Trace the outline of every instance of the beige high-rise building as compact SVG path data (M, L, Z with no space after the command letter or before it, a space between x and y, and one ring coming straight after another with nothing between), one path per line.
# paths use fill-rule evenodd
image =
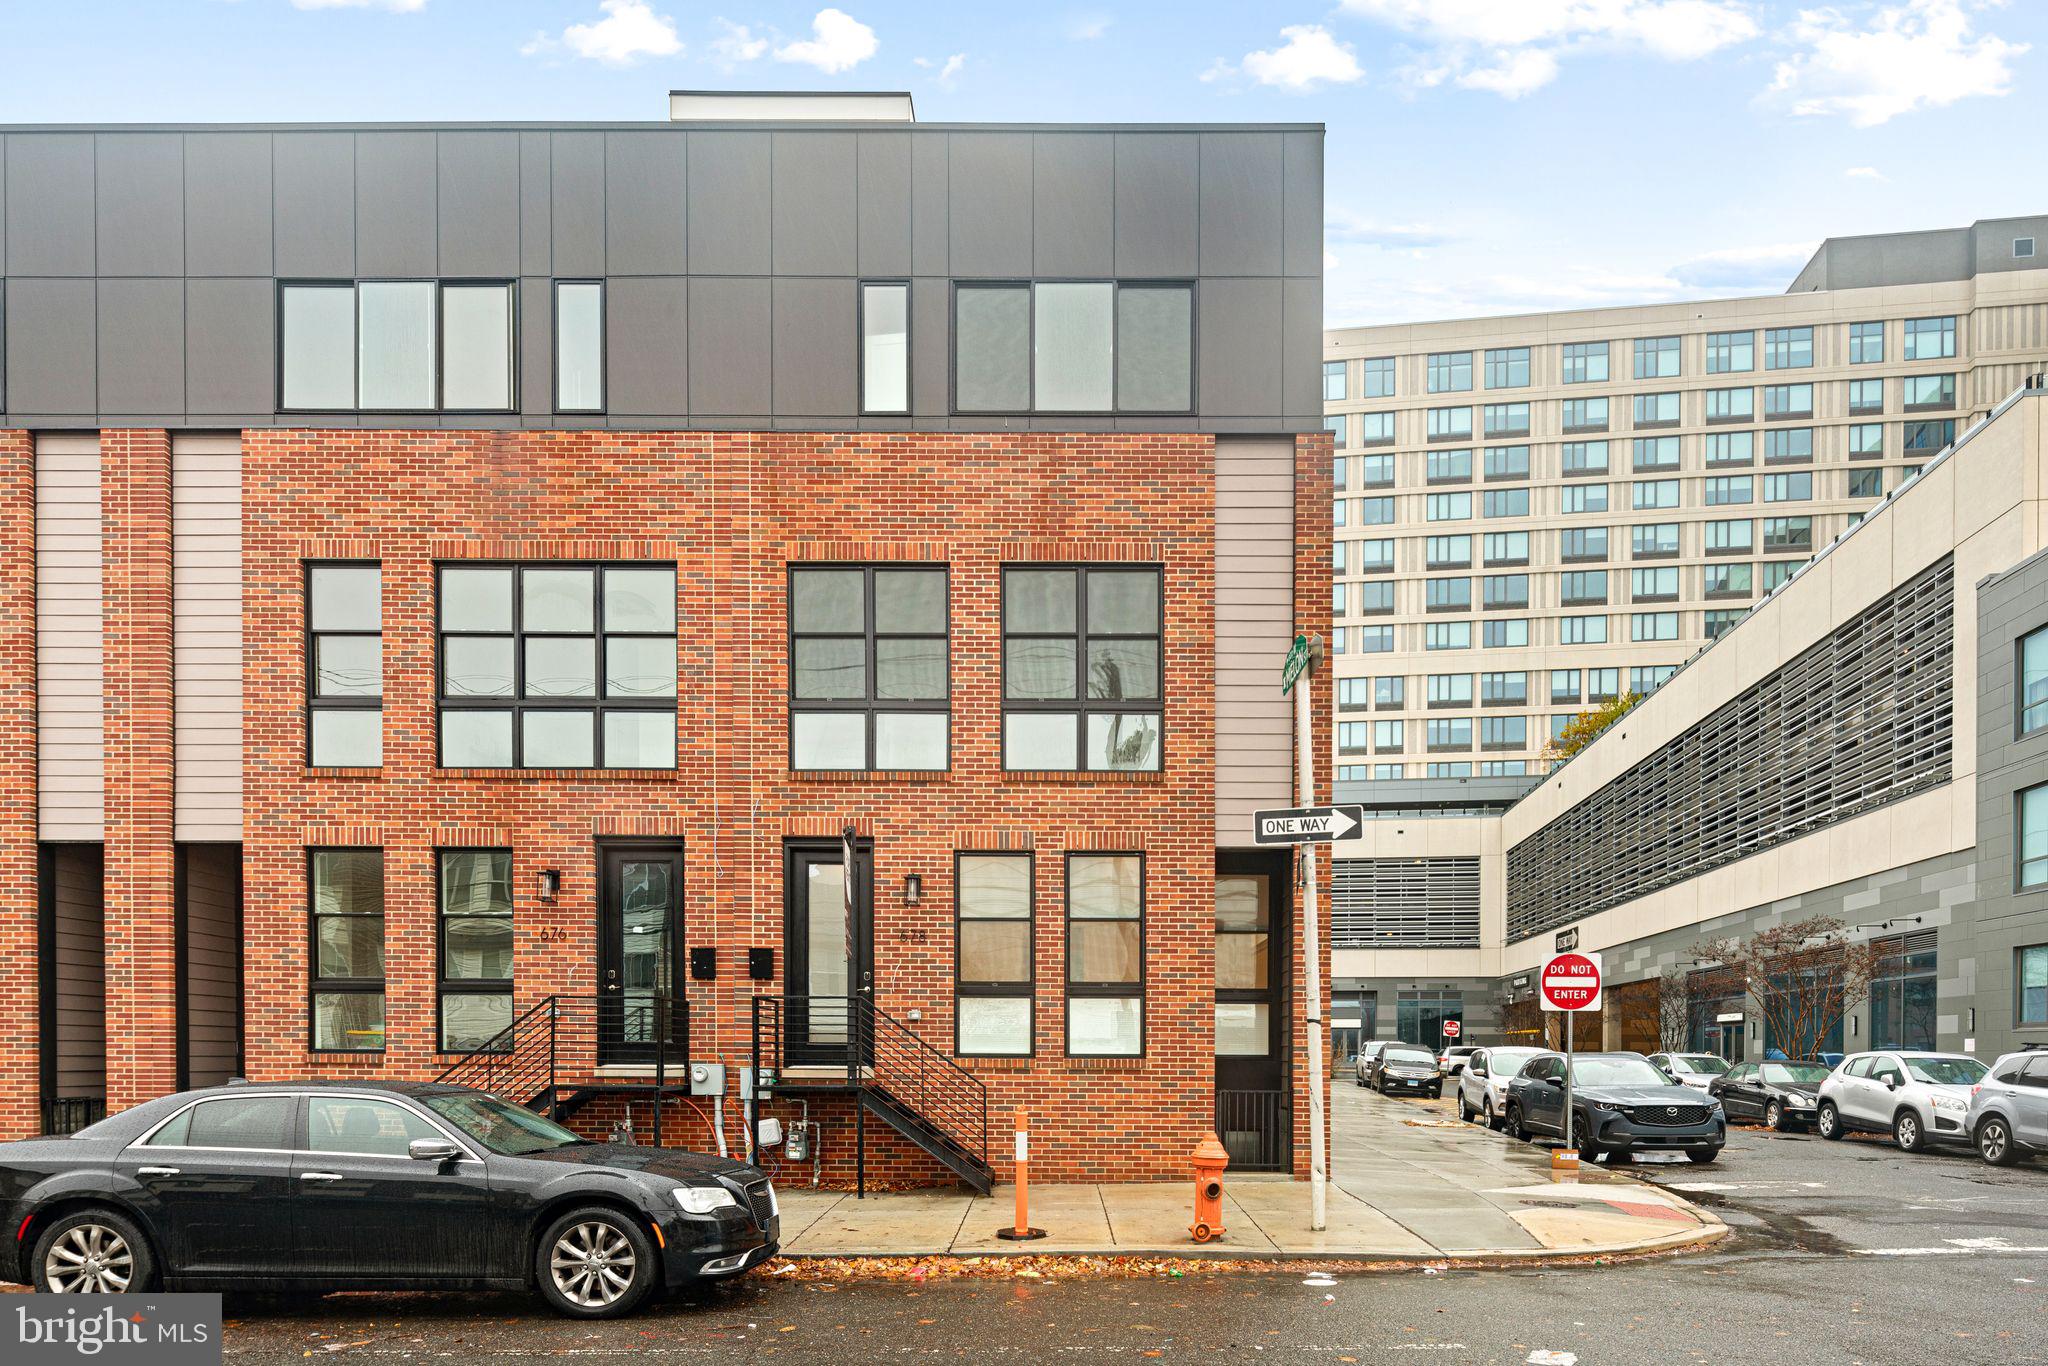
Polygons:
M2048 217L1980 221L1969 228L1827 240L1783 295L1335 330L1325 333L1324 399L1336 446L1334 661L1339 693L1335 735L1338 780L1517 777L1542 773L1545 744L1571 715L1619 693L1648 691L1740 617L2048 361ZM1403 786L1424 804L1450 799L1444 791Z

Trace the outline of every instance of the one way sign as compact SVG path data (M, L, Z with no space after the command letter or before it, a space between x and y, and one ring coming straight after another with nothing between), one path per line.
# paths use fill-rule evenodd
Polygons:
M1349 805L1263 811L1255 812L1255 839L1257 844L1284 844L1325 843L1348 837L1363 825L1363 806Z

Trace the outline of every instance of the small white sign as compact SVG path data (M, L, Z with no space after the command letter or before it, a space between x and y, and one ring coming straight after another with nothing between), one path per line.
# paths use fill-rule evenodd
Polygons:
M1015 1135L1015 1162L1023 1163L1028 1161L1028 1131L1018 1130Z

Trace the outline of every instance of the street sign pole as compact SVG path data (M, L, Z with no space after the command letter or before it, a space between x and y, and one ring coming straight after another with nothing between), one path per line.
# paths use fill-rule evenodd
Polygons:
M1317 860L1314 844L1300 845L1300 856L1306 859L1302 902L1305 956L1311 1159L1311 1231L1325 1230L1327 1213L1325 1106L1323 1089L1328 1079L1324 1063L1322 989L1317 891ZM1312 712L1313 645L1304 650L1305 639L1299 637L1287 663L1295 702L1299 779L1298 803L1305 808L1315 803Z
M1575 1151L1573 1141L1572 1077L1573 1063L1573 1041L1575 1012L1566 1013L1566 1060L1564 1094L1564 1152L1570 1153Z

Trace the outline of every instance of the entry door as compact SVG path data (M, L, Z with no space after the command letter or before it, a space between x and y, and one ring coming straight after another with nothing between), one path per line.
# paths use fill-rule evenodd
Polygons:
M1215 1022L1217 1130L1236 1170L1287 1170L1291 1165L1292 1114L1287 1041L1288 896L1290 864L1287 854L1227 853L1218 856L1215 898Z
M651 1062L656 1034L655 1000L659 997L680 997L683 978L682 855L675 846L607 846L602 853L603 881L599 922L599 964L598 1053L600 1063Z
M857 1022L858 1002L872 999L872 861L869 847L857 845L853 906L848 907L844 846L837 842L789 846L785 864L786 1051L791 1063L848 1064L851 1045L861 1037ZM859 1061L868 1061L864 1047Z

